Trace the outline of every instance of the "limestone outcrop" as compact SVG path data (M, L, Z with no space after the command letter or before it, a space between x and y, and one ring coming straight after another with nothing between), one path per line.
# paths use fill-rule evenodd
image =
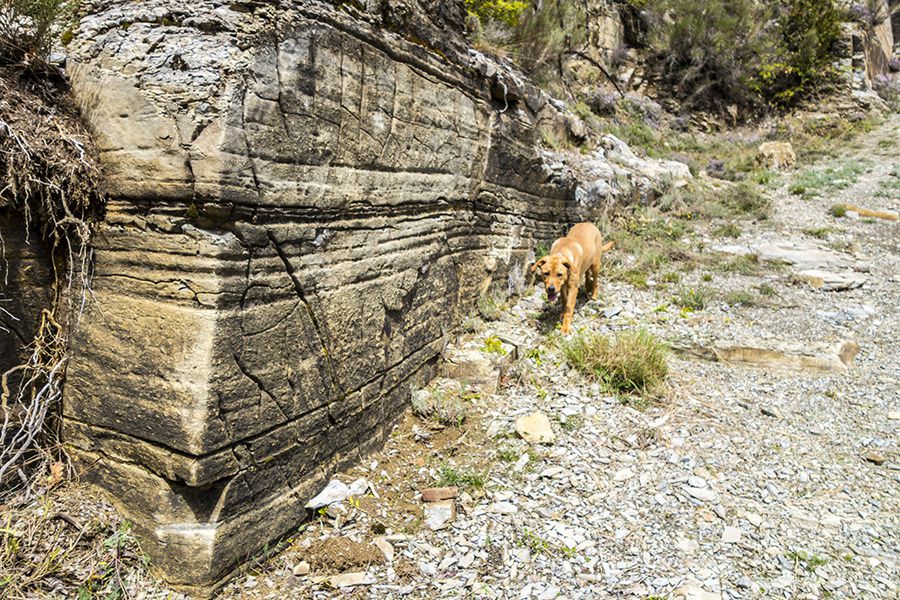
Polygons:
M574 202L575 180L547 174L535 145L542 127L566 132L570 117L536 88L508 69L468 50L461 33L465 14L460 2L393 0L342 3L302 2L123 0L87 3L68 58L72 87L99 150L109 201L96 237L93 294L73 338L64 409L66 439L88 478L104 488L133 521L156 568L176 587L200 594L209 592L241 561L307 517L304 505L338 468L379 447L409 398L409 388L435 376L443 340L489 285L519 282L535 245L559 234L570 220L590 214L591 206ZM615 192L632 194L624 182Z

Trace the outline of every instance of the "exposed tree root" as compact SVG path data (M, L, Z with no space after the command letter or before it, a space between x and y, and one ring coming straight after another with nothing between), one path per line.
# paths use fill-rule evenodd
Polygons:
M59 460L58 415L68 353L68 332L82 311L89 289L91 266L91 225L99 216L104 202L97 191L99 174L94 162L89 138L77 121L77 111L66 91L63 77L35 79L31 74L3 68L0 72L0 210L14 211L22 216L28 236L39 236L49 249L53 272L53 287L49 303L42 310L33 340L22 349L22 362L3 372L0 381L0 495L22 487L29 488L34 474L46 471L46 462ZM14 292L9 286L3 233L0 229L0 299Z

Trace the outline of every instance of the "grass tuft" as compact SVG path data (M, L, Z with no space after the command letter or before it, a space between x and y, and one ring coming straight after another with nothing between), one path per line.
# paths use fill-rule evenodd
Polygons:
M479 393L470 390L462 384L455 385L436 385L413 392L411 401L413 413L421 418L433 421L443 426L452 426L459 427L464 423L468 413L467 402L479 397Z
M841 218L846 216L847 211L847 207L842 204L835 204L829 209L829 213L833 216L837 218Z
M503 312L509 308L508 298L507 295L500 291L495 290L481 295L477 302L477 309L480 316L486 321L496 321L502 316Z
M740 228L733 223L728 223L717 228L713 231L713 235L717 237L722 237L739 238L742 232Z
M673 303L683 309L694 311L702 310L707 306L706 291L701 288L681 288L672 299Z
M643 330L621 331L612 339L597 333L585 333L575 336L564 344L562 350L569 364L590 377L597 379L609 390L616 393L637 394L654 394L662 388L668 375L666 359L668 351L665 345L653 335Z
M460 471L453 467L447 466L442 466L437 473L436 484L439 487L458 487L464 489L483 489L486 483L486 476L482 473Z
M831 227L823 226L824 227L808 228L803 230L803 233L809 236L814 237L818 239L826 239L833 230Z

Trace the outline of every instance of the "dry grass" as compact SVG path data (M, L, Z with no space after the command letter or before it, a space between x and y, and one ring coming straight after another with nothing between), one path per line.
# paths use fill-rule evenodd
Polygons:
M679 188L674 188L659 200L661 206L685 218L722 218L763 220L769 218L771 203L761 186L752 181L743 180L736 183L721 182L714 186L698 182Z
M496 289L492 289L487 292L478 298L477 305L478 314L486 321L497 321L509 307L509 299L507 295L501 291Z
M110 505L97 499L91 490L79 485L61 485L46 493L27 500L22 493L3 508L0 520L0 598L11 600L29 600L59 598L76 598L80 600L103 598L168 597L148 571L148 560L141 552L131 532L131 525L119 517Z
M643 330L620 331L611 339L598 333L586 333L575 336L563 344L562 350L569 364L585 374L600 381L608 390L618 393L649 395L657 393L661 390L668 376L667 357L668 351L665 345L653 335Z

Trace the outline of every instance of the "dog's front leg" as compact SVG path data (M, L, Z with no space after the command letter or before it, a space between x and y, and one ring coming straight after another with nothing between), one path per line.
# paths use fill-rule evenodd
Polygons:
M575 306L578 294L578 288L577 284L573 286L568 281L563 290L563 316L561 330L562 334L568 334L571 329L571 325L573 318Z

